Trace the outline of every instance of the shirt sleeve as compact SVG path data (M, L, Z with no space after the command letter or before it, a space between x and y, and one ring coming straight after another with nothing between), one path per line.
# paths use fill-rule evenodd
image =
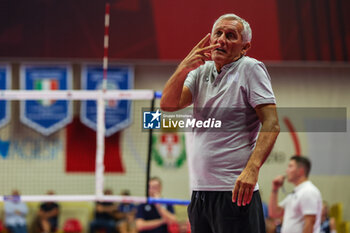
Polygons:
M14 213L14 209L12 204L7 201L5 201L4 204L4 212L8 215L12 214Z
M172 213L173 213L174 215L175 211L173 207L173 205L167 205L167 210Z
M317 196L317 193L310 191L304 193L302 198L301 199L301 204L300 202L302 214L305 216L306 215L316 215L318 211L318 198L314 198Z
M280 207L285 208L285 207L289 201L289 200L291 196L291 194L290 194L286 197L280 202L278 204Z
M21 209L20 210L22 214L27 214L28 212L28 207L26 203L21 203Z
M137 208L136 219L139 218L144 219L144 205L140 204Z
M271 83L271 79L264 64L260 62L255 64L251 67L251 68L247 83L248 87L248 100L250 105L254 108L259 105L262 104L275 104L276 102Z

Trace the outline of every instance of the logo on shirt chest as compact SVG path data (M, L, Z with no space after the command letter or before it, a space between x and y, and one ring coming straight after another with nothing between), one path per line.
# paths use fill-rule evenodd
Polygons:
M149 205L145 205L145 211L149 212L150 210L151 212L152 207Z

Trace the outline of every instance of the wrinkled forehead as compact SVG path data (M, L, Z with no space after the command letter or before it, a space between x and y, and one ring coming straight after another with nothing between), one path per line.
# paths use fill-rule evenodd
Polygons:
M242 32L243 28L243 24L238 20L233 18L231 19L223 19L219 21L215 24L213 28L213 32L219 30L224 29L229 30L233 30L238 32Z

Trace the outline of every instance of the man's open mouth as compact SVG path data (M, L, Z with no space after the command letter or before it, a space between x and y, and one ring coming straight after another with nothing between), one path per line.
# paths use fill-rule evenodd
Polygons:
M226 53L226 50L225 50L221 48L216 48L217 51L221 52Z

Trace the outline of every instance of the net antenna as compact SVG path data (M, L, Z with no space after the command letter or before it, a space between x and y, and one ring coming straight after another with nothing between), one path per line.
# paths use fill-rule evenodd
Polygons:
M110 16L110 4L108 3L106 3L105 8L105 22L104 27L105 25L104 32L104 47L103 66L103 80L102 87L103 91L106 91L107 87L107 80L108 62L108 58L109 40L109 34Z
M97 199L100 197L103 198L104 182L104 158L105 144L104 140L105 134L105 115L104 100L101 94L97 101L99 102L97 105L97 130L96 165L96 184L95 184ZM102 88L101 92L105 93L107 89L107 82L108 60L109 34L110 10L110 4L106 2L105 9L105 13L104 36L104 45L103 68L103 73Z

